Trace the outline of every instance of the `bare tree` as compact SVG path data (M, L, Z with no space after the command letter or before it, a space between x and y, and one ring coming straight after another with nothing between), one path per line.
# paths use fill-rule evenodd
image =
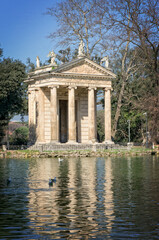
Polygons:
M101 47L102 42L110 28L103 28L104 21L106 12L105 9L101 9L96 0L80 0L82 1L74 0L66 0L61 2L60 2L54 7L48 9L47 14L55 17L58 23L58 27L57 31L51 33L50 36L52 39L57 38L59 41L59 45L63 45L67 46L73 44L77 44L80 40L84 41L86 48L86 54L89 58L94 51L98 49L98 52Z
M153 136L153 139L159 138L159 130L158 126L159 116L159 108L158 110L159 100L159 62L158 60L159 54L159 0L140 0L142 1L134 0L112 0L111 2L107 1L107 5L108 13L110 19L114 30L114 42L116 38L118 46L122 46L125 42L125 52L122 59L121 70L122 82L119 96L117 106L114 122L113 131L113 137L117 128L117 123L119 119L122 100L122 98L124 95L124 90L126 82L130 74L131 74L135 71L140 69L140 72L142 72L143 85L145 85L145 81L149 81L149 87L145 88L145 91L141 97L142 101L139 103L143 103L139 105L140 110L149 112L150 119L152 120L148 122L152 124L149 127ZM126 67L125 62L127 54L128 46L134 48L135 58L132 62L133 64L135 62L134 66L131 66L131 59L129 59L129 67L126 71ZM101 1L101 7L105 1ZM131 68L132 72L131 73L130 69Z
M138 69L134 61L136 54L136 52L134 51L131 52L131 57L129 53L130 52L129 47L129 45L130 43L128 39L124 50L122 55L121 64L121 73L120 71L121 86L119 92L117 104L115 115L114 120L113 118L112 136L114 139L117 129L117 127L121 112L122 102L123 102L123 98L125 98L125 89L127 84L129 84L129 81L133 73L135 73L137 70ZM126 60L129 58L129 61Z

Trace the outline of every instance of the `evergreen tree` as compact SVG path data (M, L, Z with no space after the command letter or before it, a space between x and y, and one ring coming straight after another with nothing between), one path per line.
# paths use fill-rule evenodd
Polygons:
M26 76L25 69L25 65L21 62L18 60L14 60L10 58L4 59L2 59L2 51L1 49L0 70L0 141L4 134L4 130L8 123L11 118L16 114L20 114L26 112L27 108L26 94L26 86L23 82L23 81Z

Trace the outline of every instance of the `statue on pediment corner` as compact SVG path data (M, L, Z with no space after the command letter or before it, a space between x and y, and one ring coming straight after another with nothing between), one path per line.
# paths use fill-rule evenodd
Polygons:
M39 68L40 66L40 60L38 55L36 58L36 67Z
M108 56L105 56L105 57L101 59L101 63L104 62L105 62L105 68L109 68L109 60Z
M56 55L54 51L50 51L52 52L49 52L48 57L52 58L51 59L51 65L57 65L55 61Z

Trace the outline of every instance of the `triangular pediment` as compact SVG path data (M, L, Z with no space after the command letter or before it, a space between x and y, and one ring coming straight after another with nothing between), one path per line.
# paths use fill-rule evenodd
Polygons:
M64 64L63 64L56 69L55 72L58 73L70 74L83 75L92 75L105 76L114 78L117 76L109 70L101 66L96 63L85 57L86 58L76 59L68 63Z

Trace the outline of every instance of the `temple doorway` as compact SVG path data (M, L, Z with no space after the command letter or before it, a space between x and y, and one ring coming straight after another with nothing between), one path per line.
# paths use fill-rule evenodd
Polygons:
M59 100L59 139L61 143L66 143L68 140L68 100ZM76 140L78 143L78 136L79 138L78 129L78 105L76 100L75 102L75 113L76 129Z
M64 143L68 141L68 101L66 100L60 100L59 103L59 139L61 143Z

